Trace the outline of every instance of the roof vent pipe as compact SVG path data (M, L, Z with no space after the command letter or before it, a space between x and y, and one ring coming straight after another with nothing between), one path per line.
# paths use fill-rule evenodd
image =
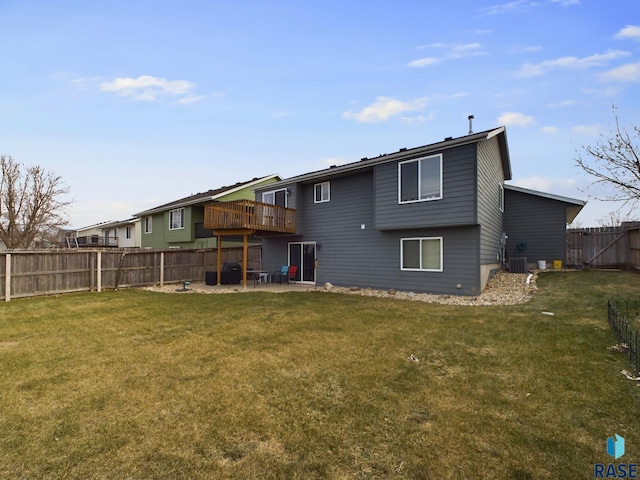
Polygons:
M473 132L473 127L472 122L474 118L474 115L470 115L468 116L469 126L469 132L467 133L472 134Z

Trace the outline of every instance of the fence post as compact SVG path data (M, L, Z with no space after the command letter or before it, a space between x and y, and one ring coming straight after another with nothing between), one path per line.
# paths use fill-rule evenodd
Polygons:
M158 282L157 281L158 276L157 278L158 260L158 254L159 253L155 252L152 255L152 282L154 286L156 286Z
M97 250L97 265L96 269L97 279L97 292L100 293L101 291L102 284L101 271L101 252Z
M11 273L11 254L7 253L5 256L5 294L5 302L9 302L10 300Z
M164 281L164 252L161 252L160 255L160 285L162 288Z
M91 255L91 253L88 253L89 259L89 291L92 292L95 290L95 278L94 274L95 268L95 260L94 255Z

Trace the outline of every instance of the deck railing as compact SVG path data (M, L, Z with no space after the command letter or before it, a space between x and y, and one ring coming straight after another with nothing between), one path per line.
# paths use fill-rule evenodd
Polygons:
M295 233L296 227L295 209L287 208L249 200L238 200L207 205L205 209L204 228L221 231L226 230L248 229L260 232Z

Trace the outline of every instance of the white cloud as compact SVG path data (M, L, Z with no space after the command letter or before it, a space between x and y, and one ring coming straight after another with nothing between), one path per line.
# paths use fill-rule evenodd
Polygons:
M612 87L611 86L607 87L598 89L588 88L583 89L582 92L586 94L599 96L605 98L610 98L615 97L620 93L621 89L618 87Z
M586 126L588 125L579 125L573 127L572 130L576 134L588 136L597 136L600 134L601 130L600 126L596 125Z
M557 127L553 126L546 126L541 128L541 132L548 134L557 134L559 130Z
M363 123L369 123L385 121L395 116L408 112L418 112L423 110L426 106L428 98L420 98L407 101L403 101L388 97L378 97L374 103L358 112L347 111L343 113L343 116Z
M499 116L498 120L498 124L508 126L512 125L524 127L534 122L535 121L534 117L528 116L522 113L516 112L506 112Z
M615 36L615 38L628 38L640 40L640 26L627 25L618 32Z
M485 9L484 10L486 14L493 15L515 12L520 12L527 11L533 8L541 7L544 2L533 0L514 0L506 3L494 5ZM579 4L581 0L550 0L550 3L559 3L563 5L570 5Z
M454 44L450 46L450 55L456 58L460 56L476 55L482 49L482 45L479 43L471 43L467 44Z
M432 65L448 59L455 59L484 54L481 43L454 44L437 43L418 47L420 49L434 49L443 50L441 57L435 57L431 56L422 58L409 62L407 66L414 67L423 67Z
M608 81L628 83L640 82L640 61L635 63L626 64L603 73L599 77L604 81Z
M544 108L563 108L571 106L575 104L577 102L574 100L565 100L555 103L550 103L545 105Z
M170 96L183 96L178 102L187 103L193 103L187 99L202 99L190 94L196 85L186 80L177 80L171 81L163 78L155 77L148 75L143 75L136 78L128 77L118 77L110 81L99 83L98 87L101 91L113 93L140 101L153 101Z
M401 116L400 118L401 122L407 125L417 125L425 123L431 120L436 116L433 112L427 116L422 115L410 116Z
M530 2L523 0L517 0L509 2L502 4L494 5L486 9L486 13L491 14L499 14L517 10L530 5Z
M543 50L543 47L538 45L532 45L528 46L520 45L514 45L508 49L508 53L512 54L529 53L534 53Z
M517 72L513 76L520 77L527 77L540 76L545 74L552 70L559 69L564 69L583 70L598 66L603 66L612 60L624 57L629 56L629 52L617 50L609 50L603 54L596 54L581 58L573 56L560 57L556 59L544 61L537 64L527 63L523 64Z
M432 57L427 57L416 60L415 60L409 63L408 66L415 67L423 67L435 64L440 62L442 60Z
M192 95L190 96L184 97L176 101L176 104L191 104L199 102L207 98L203 95Z

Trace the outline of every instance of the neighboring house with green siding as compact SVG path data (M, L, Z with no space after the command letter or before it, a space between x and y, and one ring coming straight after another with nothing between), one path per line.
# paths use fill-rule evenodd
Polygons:
M254 190L280 180L276 174L255 179L193 195L135 214L134 217L140 218L141 240L141 248L217 248L217 239L211 230L204 229L204 209L205 205L217 202L225 202L246 199L253 200L255 196ZM226 246L234 246L235 242L226 240L222 243Z

